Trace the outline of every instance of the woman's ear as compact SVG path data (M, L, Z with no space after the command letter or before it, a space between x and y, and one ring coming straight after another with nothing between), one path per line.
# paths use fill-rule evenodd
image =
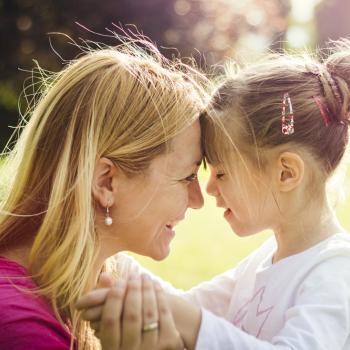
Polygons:
M113 180L117 172L117 169L113 162L109 158L102 157L96 162L92 183L92 194L94 199L103 207L111 207L114 203L114 196L116 189L114 188L115 184Z
M296 188L300 184L304 177L305 166L304 161L298 154L291 152L284 152L279 155L277 167L278 171L278 187L281 192L288 192Z

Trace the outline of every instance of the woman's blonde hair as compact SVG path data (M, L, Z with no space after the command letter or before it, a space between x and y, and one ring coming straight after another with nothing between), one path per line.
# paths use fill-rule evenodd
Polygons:
M5 162L3 173L7 178L2 194L0 222L0 251L7 250L28 242L32 245L29 258L29 272L39 286L39 292L50 300L56 316L63 322L72 322L76 330L75 335L80 348L95 348L94 341L89 339L87 325L77 321L74 303L90 282L92 269L98 250L98 242L94 221L95 214L91 189L95 163L102 156L110 159L128 175L133 176L147 169L152 159L165 152L173 138L197 119L204 102L205 93L195 76L194 70L179 62L166 60L149 42L137 43L125 42L116 48L110 47L95 50L91 49L79 58L71 62L59 73L43 76L43 89L40 99L27 120L23 120L19 127L24 129ZM44 71L38 68L43 75Z
M348 141L348 128L350 116L349 105L350 91L350 41L342 40L334 43L327 58L322 61L308 54L297 55L289 54L269 55L260 62L239 69L232 65L228 68L225 77L213 97L206 113L202 114L203 146L208 163L220 164L226 172L232 172L232 155L239 159L251 176L255 177L268 164L269 156L273 151L286 149L300 151L309 159L308 166L312 167L313 184L324 184L337 167L344 155ZM281 118L283 95L289 93L294 111L295 129L294 135L283 135Z

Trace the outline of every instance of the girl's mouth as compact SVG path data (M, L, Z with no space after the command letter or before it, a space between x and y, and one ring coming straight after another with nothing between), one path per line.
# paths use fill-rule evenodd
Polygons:
M169 241L173 239L175 236L175 231L173 226L169 224L165 225L166 229L165 231L167 238L168 236Z

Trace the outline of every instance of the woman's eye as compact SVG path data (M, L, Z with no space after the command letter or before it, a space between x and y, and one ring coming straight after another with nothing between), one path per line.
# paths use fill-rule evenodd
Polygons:
M196 178L198 178L196 173L194 173L190 175L184 179L184 181L189 182L189 183L194 181L198 179Z

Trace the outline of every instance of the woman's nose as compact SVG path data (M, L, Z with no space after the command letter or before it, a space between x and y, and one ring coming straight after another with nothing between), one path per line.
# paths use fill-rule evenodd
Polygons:
M204 203L204 201L202 193L198 180L194 180L189 186L189 207L193 209L199 209L203 207Z

